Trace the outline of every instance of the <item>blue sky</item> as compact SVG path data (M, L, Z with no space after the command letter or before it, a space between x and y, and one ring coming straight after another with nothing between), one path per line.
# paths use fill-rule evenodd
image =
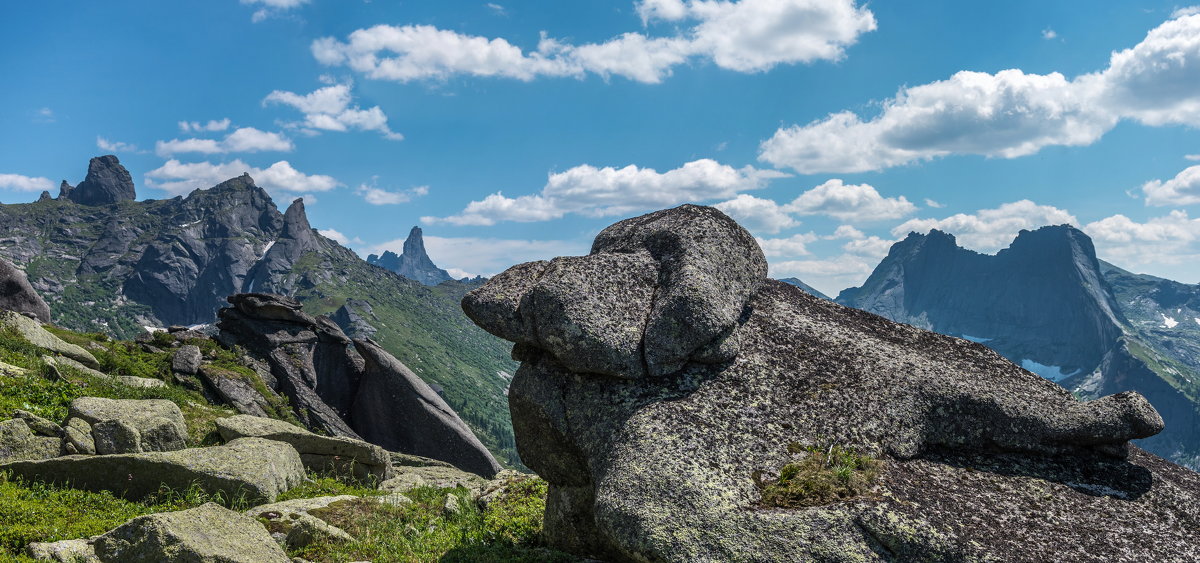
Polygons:
M294 197L306 197L311 223L363 254L398 247L412 224L423 225L433 260L459 274L494 274L514 262L586 251L595 232L619 218L686 202L719 205L758 235L777 276L797 276L828 293L862 282L892 242L912 230L944 229L970 248L994 253L1023 228L1070 221L1094 236L1100 256L1128 269L1200 283L1200 10L1169 2L1023 2L776 0L499 1L215 0L204 2L143 2L36 2L10 6L0 28L0 190L2 202L30 201L63 179L78 183L91 156L115 152L133 173L141 197L166 198L248 171L284 206Z

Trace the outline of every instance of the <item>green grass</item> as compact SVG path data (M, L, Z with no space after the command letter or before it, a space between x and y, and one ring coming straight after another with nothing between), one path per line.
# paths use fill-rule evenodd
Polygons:
M316 562L337 562L367 560L377 563L451 561L539 562L578 561L575 557L547 549L541 543L542 516L545 508L545 483L539 479L529 479L511 486L507 494L482 509L473 501L465 488L441 489L426 487L414 489L405 494L414 502L399 506L378 503L370 499L358 499L335 503L324 509L310 511L316 516L348 532L356 541L341 543L319 543L288 553ZM452 513L444 509L448 496L454 496L460 510Z
M387 494L387 491L381 491L375 488L365 486L351 480L331 475L322 475L309 472L309 481L294 488L280 495L277 500L282 501L295 499L331 496L352 495L361 497L376 496Z
M807 453L803 460L788 464L781 468L777 479L763 481L761 472L755 472L753 477L762 494L761 505L769 507L797 508L825 505L854 498L868 494L877 476L881 462L854 449L836 445L804 447L796 443L788 446L789 453Z
M216 502L237 510L251 508L245 502L225 499L218 495L205 494L197 485L184 491L162 490L157 494L140 502L124 500L108 492L90 492L26 481L11 477L7 472L0 472L0 527L0 558L17 556L29 542L47 542L88 537L104 533L138 516L153 513L182 510L195 507L208 502Z

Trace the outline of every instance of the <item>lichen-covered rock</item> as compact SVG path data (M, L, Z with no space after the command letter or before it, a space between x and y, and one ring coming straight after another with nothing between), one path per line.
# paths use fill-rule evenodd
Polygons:
M582 555L617 561L1147 560L1200 558L1200 477L1127 444L1162 430L1162 419L1142 396L1130 392L1082 403L1059 386L1021 369L981 345L931 333L821 300L787 284L766 280L759 249L750 235L716 210L685 206L621 222L602 232L588 257L519 265L464 298L464 310L485 329L516 342L514 355L523 362L508 393L521 460L550 483L544 533L553 546ZM757 475L777 475L782 466L802 459L804 446L853 448L881 461L872 492L831 504L795 509L765 507ZM598 327L631 326L638 305L648 320L638 348L615 336L592 338ZM580 365L570 355L600 349L607 372ZM613 254L650 256L654 274L606 271L622 267L644 267L645 261ZM630 354L628 372L613 373L622 353ZM611 294L575 296L573 286ZM573 276L597 276L565 284ZM622 287L619 280L648 286Z
M22 314L29 314L42 323L50 323L50 310L47 304L39 294L30 285L25 273L5 259L0 259L0 310L7 310Z
M196 375L200 367L203 357L200 348L194 345L185 345L178 348L172 356L172 371L188 375Z
M334 471L361 479L373 479L378 483L393 477L390 457L387 451L378 446L351 438L321 436L283 421L246 415L216 419L217 428L223 439L227 441L245 437L257 437L289 443L298 451L306 468L318 472Z
M30 412L18 409L13 411L13 417L17 419L23 420L33 433L39 436L50 437L61 437L63 432L62 427L51 421Z
M453 467L437 466L397 466L395 470L395 476L380 484L380 490L403 493L419 487L451 488L456 487L464 487L470 489L481 489L488 481L476 474L467 472Z
M78 418L70 418L65 424L63 430L63 447L66 453L71 454L94 455L96 451L95 441L92 434L92 428L90 424L83 420Z
M272 502L280 494L302 483L306 476L298 453L287 443L257 438L242 438L225 445L182 450L94 456L74 455L36 461L22 461L0 464L0 471L8 471L25 479L54 483L70 483L73 488L96 491L107 490L126 498L139 499L156 492L164 485L175 490L185 490L194 483L209 493L220 493L231 499L242 497L251 502Z
M198 376L208 387L214 391L219 399L232 406L240 413L257 417L266 417L273 410L269 401L244 375L228 370L211 366L201 366L198 371Z
M32 344L50 352L73 359L93 369L99 367L98 361L82 347L64 341L43 328L40 322L13 311L0 311L0 326L9 327L15 330L24 338Z
M158 399L112 399L92 397L82 397L71 401L68 411L68 425L72 419L79 419L90 424L98 453L135 453L145 451L172 451L186 448L187 430L186 423L178 406L170 401Z
M262 524L251 518L210 502L199 507L183 511L155 514L139 517L95 539L96 554L102 562L221 563L290 563L288 556L272 538Z
M26 554L33 559L43 561L52 561L60 563L103 563L96 555L92 538L64 540L54 542L34 542L29 544L26 549Z
M57 437L47 437L35 435L25 421L20 418L0 421L0 463L21 460L39 460L54 457L60 454L62 445L61 439Z

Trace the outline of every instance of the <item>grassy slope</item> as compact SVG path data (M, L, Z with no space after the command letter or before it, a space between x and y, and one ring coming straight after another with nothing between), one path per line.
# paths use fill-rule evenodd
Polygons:
M530 477L484 508L470 501L465 489L422 488L406 493L414 502L403 507L358 503L336 507L324 516L348 529L359 539L347 544L322 543L288 553L326 562L360 560L369 557L376 561L574 561L571 557L539 547L546 492L544 481ZM27 376L0 376L0 420L10 418L14 409L23 409L60 423L65 417L68 403L78 396L169 399L182 407L189 426L189 446L215 443L213 419L236 413L206 402L202 396L171 384L165 337L159 352L131 342L113 340L102 334L84 334L48 327L62 339L87 347L96 356L106 374L159 378L169 383L164 389L144 389L127 387L68 369L59 369L66 379L54 381L52 370L39 359L43 352L12 331L0 331L0 361L31 370ZM181 491L163 489L156 496L137 502L120 499L107 492L96 493L23 481L0 472L0 560L32 561L20 554L29 542L79 538L100 534L140 515L191 508L212 501L240 511L249 508L242 500L210 495L196 487ZM279 500L346 494L364 497L382 493L326 475L310 474L310 482L285 493ZM443 509L450 494L458 498L461 511L452 514Z

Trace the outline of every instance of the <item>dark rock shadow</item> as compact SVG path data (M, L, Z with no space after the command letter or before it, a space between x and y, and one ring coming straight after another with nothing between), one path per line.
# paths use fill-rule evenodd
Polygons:
M922 459L972 471L979 471L1008 476L1032 477L1060 483L1081 494L1097 497L1103 496L1124 500L1136 500L1149 491L1153 486L1154 478L1150 470L1125 459L1113 458L1091 450L1081 448L1059 455L938 449L924 453Z

